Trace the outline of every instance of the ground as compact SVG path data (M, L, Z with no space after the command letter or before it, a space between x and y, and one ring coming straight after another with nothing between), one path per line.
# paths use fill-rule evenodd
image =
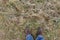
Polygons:
M24 30L26 26L30 27L31 32L33 35L35 39L36 35L36 32L38 27L41 27L43 30L43 35L45 39L46 40L60 40L60 31L59 33L60 29L60 0L0 0L0 40L25 40L25 35Z

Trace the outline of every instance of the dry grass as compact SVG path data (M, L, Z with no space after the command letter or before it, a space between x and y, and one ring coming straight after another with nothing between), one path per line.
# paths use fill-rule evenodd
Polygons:
M43 34L45 38L45 40L60 40L60 31L59 33L60 29L60 0L7 0L3 1L5 0L0 0L0 40L25 40L25 35L24 30L27 25L31 28L29 29L32 29L32 35L33 33L34 37L37 35L35 35L37 27L39 27L39 26L43 28Z

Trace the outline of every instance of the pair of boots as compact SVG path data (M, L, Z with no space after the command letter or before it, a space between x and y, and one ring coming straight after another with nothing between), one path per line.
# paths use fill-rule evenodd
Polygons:
M26 40L34 40L33 36L31 35L31 31L29 29L31 28L27 27L25 29L26 36ZM39 27L38 26L37 32L37 36L35 40L44 40L44 38L42 34L42 29Z

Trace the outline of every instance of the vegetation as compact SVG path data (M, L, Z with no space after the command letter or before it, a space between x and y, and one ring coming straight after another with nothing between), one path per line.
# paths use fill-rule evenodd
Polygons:
M35 35L36 33L37 27L39 27L39 26L43 28L43 35L45 39L46 40L60 40L60 0L0 0L0 40L25 40L25 35L24 30L26 26L29 26L32 31L32 33L34 36L35 37L37 36Z

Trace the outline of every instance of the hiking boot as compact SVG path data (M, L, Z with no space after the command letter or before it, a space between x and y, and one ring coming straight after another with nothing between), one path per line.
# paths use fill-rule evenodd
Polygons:
M25 30L24 30L26 35L31 33L30 28L31 27L26 27Z
M42 35L42 29L43 28L39 27L38 26L36 35Z

